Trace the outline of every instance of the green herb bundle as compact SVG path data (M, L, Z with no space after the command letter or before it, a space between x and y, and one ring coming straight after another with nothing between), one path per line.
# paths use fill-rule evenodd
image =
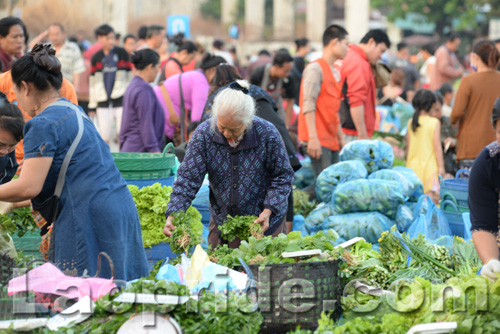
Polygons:
M237 236L241 240L247 240L251 235L257 239L261 239L263 236L262 228L260 224L253 223L258 217L252 215L250 216L237 216L233 217L228 214L228 219L224 223L218 227L221 232L221 237L230 242L234 241Z
M193 219L192 215L185 212L175 212L171 214L174 217L173 222L175 228L172 233L172 234L167 240L170 244L171 251L177 254L187 253L190 248L197 245L201 243L201 236L203 232L203 226L200 219Z

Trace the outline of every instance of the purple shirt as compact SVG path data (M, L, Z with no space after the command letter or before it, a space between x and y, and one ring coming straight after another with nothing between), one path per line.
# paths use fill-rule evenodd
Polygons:
M259 216L265 208L272 210L268 229L264 235L271 235L280 225L283 221L287 211L288 197L291 191L294 173L283 141L277 129L270 123L255 116L252 127L248 130L237 148L231 148L224 136L216 129L212 131L209 119L197 127L188 145L185 157L179 168L166 213L167 218L172 212L184 211L190 206L204 180L205 174L208 173L210 185L210 212L215 224L220 225L227 219L227 215L254 215Z
M190 121L200 121L208 98L209 84L205 75L200 69L183 73L181 78L185 108L191 111ZM182 74L177 74L170 77L163 83L169 94L169 95L176 113L180 116L180 108L181 102L179 84L179 76ZM172 140L175 130L175 126L170 125L169 120L169 114L166 105L166 103L161 92L161 88L158 86L153 88L160 103L163 108L165 116L165 135Z
M163 110L151 86L138 76L134 76L127 89L124 96L122 125L120 135L120 152L160 152L163 141L165 119Z

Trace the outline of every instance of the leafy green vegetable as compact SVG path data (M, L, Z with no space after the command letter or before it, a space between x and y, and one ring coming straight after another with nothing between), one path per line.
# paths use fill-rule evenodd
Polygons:
M332 257L314 257L303 261L321 261L330 259L337 256L335 253L334 242L338 239L338 235L333 229L326 232L321 231L313 236L302 237L299 231L290 232L288 235L280 234L276 237L268 236L259 240L251 236L247 241L242 241L239 248L231 250L226 245L220 246L209 253L212 260L216 260L218 264L231 268L240 266L239 258L241 258L248 264L259 264L290 263L294 262L294 258L284 258L280 255L284 252L290 252L306 250L319 249L323 252L329 252Z
M241 240L247 240L251 235L257 239L261 239L263 236L262 228L260 224L255 224L254 221L259 218L253 215L249 216L237 216L233 217L228 214L228 219L224 223L218 227L221 232L221 236L225 239L230 242L234 241L237 236Z
M194 334L214 334L225 333L258 334L263 319L260 313L253 311L253 306L246 296L205 293L200 296L199 301L191 299L184 305L116 303L112 300L120 293L113 295L107 295L97 300L94 315L83 323L67 328L62 328L56 331L51 331L46 328L33 330L32 334L71 334L82 333L91 334L104 334L117 333L120 327L129 319L145 311L168 315L177 321L185 333ZM165 294L183 296L190 296L187 287L165 280L159 281L148 281L142 279L129 285L124 291L136 293L144 293ZM6 333L15 333L12 329Z
M315 209L317 204L315 200L310 201L310 196L305 192L298 189L294 189L296 190L293 190L293 198L294 214L297 215L302 215L306 219L309 214L309 213Z
M175 227L171 236L167 239L170 244L171 251L177 254L187 253L190 248L200 243L201 243L201 236L203 232L203 226L201 222L201 215L198 213L200 217L197 219L190 214L185 212L175 212L171 214L174 218L173 223Z
M3 228L3 236L5 240L9 240L8 236L9 236L17 232L18 237L23 237L25 233L29 231L36 231L38 228L31 215L31 209L28 207L23 207L12 211L10 214L1 215L1 219L0 223Z
M172 191L172 187L162 186L159 182L152 185L140 189L136 186L132 185L128 185L135 202L139 216L141 225L144 247L148 248L159 243L167 242L167 237L162 233L166 220L165 213L170 199L170 195ZM201 220L201 214L192 206L188 208L187 213L194 220Z

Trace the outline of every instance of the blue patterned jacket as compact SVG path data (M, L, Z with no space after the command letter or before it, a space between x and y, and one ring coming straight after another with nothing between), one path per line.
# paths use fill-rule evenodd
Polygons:
M270 209L272 213L268 229L265 234L270 235L276 230L284 219L287 209L287 200L291 191L294 172L290 165L288 155L280 135L274 125L260 118L255 117L252 126L243 137L242 141L237 148L232 148L217 128L213 131L210 127L210 119L204 122L197 127L189 143L183 163L180 165L166 214L167 218L172 212L183 211L188 208L202 184L207 172L210 184L210 209L212 218L216 224L220 225L227 219L227 215L254 215L259 216L264 209Z

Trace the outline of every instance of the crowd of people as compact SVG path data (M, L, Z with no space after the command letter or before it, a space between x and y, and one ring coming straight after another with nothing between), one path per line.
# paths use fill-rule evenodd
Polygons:
M173 142L181 164L167 211L164 232L168 237L173 230L172 213L189 207L207 173L210 184L211 223L209 241L214 246L222 242L217 228L228 215L256 215L267 236L293 229L293 173L302 167L299 158L310 157L315 178L326 168L339 161L339 151L350 141L372 138L379 127L379 106L412 105L414 112L406 127L406 164L415 171L423 183L425 192L435 198L439 193L438 177L453 174L460 168L471 168L483 149L498 138L499 130L492 127L492 110L500 93L499 52L494 42L482 39L472 45L469 63L465 67L456 55L462 40L452 32L436 50L431 44L423 46L414 62L408 45L401 41L392 52L389 36L382 30L371 30L359 41L349 41L348 31L338 25L331 25L323 32L321 53L313 53L307 38L296 39L296 49L261 50L242 67L235 48L218 39L209 47L187 39L181 34L168 37L162 25L143 26L135 34L120 36L106 23L95 29L95 43L89 43L81 32L69 38L63 25L54 23L28 43L28 33L22 20L12 17L0 18L0 91L4 93L0 110L0 165L4 166L0 188L0 213L31 204L47 241L47 255L65 269L96 271L96 252L104 250L113 257L119 277L128 279L144 276L147 270L138 218L130 195L112 160L113 143L120 152L162 152L167 143ZM484 231L484 216L471 212L473 229ZM63 189L60 184L60 173L67 180ZM81 131L81 143L72 137ZM77 103L85 113L73 110ZM20 170L19 180L11 179ZM490 155L498 151L490 147Z

